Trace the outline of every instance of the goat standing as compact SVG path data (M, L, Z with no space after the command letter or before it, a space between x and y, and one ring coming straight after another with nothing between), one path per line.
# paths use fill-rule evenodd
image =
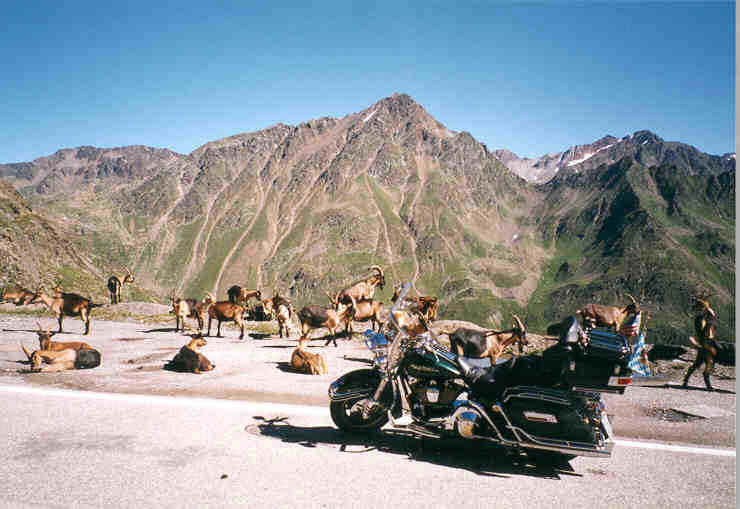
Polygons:
M121 290L124 284L133 283L135 280L134 276L128 268L124 267L127 273L126 275L120 277L115 275L111 276L108 280L107 287L110 293L111 300L111 304L116 304L121 302Z
M718 358L718 354L724 353L724 345L719 344L715 338L715 324L716 314L707 301L699 298L695 298L695 302L697 314L694 321L696 337L691 336L689 337L692 347L697 349L697 355L695 361L688 369L684 377L683 383L682 387L687 387L689 379L695 370L703 364L705 365L703 376L707 390L712 391L713 389L710 380L710 376L714 369L714 365ZM734 365L734 345L730 345L732 355L728 359L724 359L725 363Z
M220 328L222 322L235 322L240 329L240 334L239 339L243 339L245 327L244 318L246 310L244 306L233 303L229 301L220 301L211 304L208 308L208 329L207 336L210 336L212 319L216 319L218 323L217 333L217 337L221 337Z
M585 326L592 328L597 327L613 327L615 331L619 331L621 324L629 314L635 314L639 313L640 309L639 305L631 295L627 294L632 302L623 308L608 306L597 304L588 304L574 313L581 316Z
M339 291L336 296L336 300L346 305L350 304L352 296L356 300L373 298L376 286L383 289L385 284L384 274L381 267L377 265L369 267L376 272L367 278L357 281L350 286Z
M336 330L339 325L352 317L354 310L353 306L341 304L341 311L330 308L326 308L317 306L305 306L297 313L301 326L301 338L308 339L308 334L311 329L326 327L331 336L326 342L325 346L327 346L333 341L335 347L338 346L336 340Z
M528 344L525 327L517 315L513 315L514 321L513 328L501 331L489 330L480 330L465 328L459 328L449 334L451 351L461 356L479 358L490 357L492 365L495 363L506 347L518 342L520 354L524 346Z
M63 320L65 316L75 317L79 316L81 320L85 323L85 330L84 335L88 335L90 328L90 314L91 310L102 305L93 303L88 299L72 293L60 293L56 287L53 297L46 295L39 286L34 295L33 301L41 301L55 314L59 324L59 334L62 330Z

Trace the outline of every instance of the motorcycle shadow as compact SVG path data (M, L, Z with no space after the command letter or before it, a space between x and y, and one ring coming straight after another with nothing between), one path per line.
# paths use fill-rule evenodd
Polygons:
M374 451L404 456L411 460L425 462L447 467L462 469L483 476L506 478L515 475L525 475L548 479L560 479L561 475L582 477L576 473L566 459L557 455L545 455L529 456L525 454L513 453L500 446L461 439L436 439L419 437L411 433L398 430L384 429L377 433L366 434L351 434L327 426L307 427L295 426L289 423L287 418L266 419L260 416L255 416L255 420L261 420L265 423L246 426L245 431L258 436L277 439L285 443L296 444L307 448L324 447L336 448L339 452L356 454Z

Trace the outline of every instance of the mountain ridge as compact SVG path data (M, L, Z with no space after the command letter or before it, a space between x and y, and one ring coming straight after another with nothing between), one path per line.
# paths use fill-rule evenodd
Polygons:
M734 239L727 239L734 222L734 171L716 159L644 131L630 145L610 136L550 158L566 162L546 184L529 183L468 133L450 131L406 94L396 94L342 118L322 117L291 126L279 123L264 129L211 141L185 155L144 146L103 149L81 147L27 163L0 166L0 176L20 190L32 208L57 218L61 233L69 235L82 228L88 234L77 245L103 273L122 265L133 267L142 293L196 296L210 290L221 296L232 283L279 291L299 304L324 302L326 292L350 283L375 263L383 266L392 284L411 279L417 292L441 296L440 311L488 326L501 326L516 312L538 326L577 305L575 297L611 304L641 289L623 261L626 253L650 261L634 237L663 229L672 234L658 235L654 249L663 250L685 240L684 231L706 236L717 248L686 259L715 290L721 290L721 310L734 310L734 298L713 266L727 268L726 257L734 257ZM594 228L619 203L636 219L632 226L616 219L602 227L600 237ZM630 205L629 191L613 192L615 186L627 189L626 178L641 179L643 188L655 190ZM650 290L645 298L676 313L685 301ZM699 290L702 282L668 274L688 292ZM678 326L661 316L664 337L677 337ZM671 174L687 176L696 187L689 194ZM709 194L721 203L721 217L712 217ZM377 296L387 302L392 289L384 288ZM610 266L620 267L621 276L610 275Z

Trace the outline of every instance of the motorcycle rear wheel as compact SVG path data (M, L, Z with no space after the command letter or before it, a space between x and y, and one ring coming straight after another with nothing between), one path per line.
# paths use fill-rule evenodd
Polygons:
M388 417L387 412L380 412L370 417L370 419L364 420L361 415L351 414L350 410L355 403L364 398L359 397L344 401L332 401L330 404L330 411L331 417L336 426L342 430L348 432L362 433L375 432L382 428L388 421Z

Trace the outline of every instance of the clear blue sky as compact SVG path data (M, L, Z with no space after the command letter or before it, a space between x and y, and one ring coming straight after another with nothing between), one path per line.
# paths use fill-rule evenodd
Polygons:
M181 0L175 2L11 1L3 6L0 47L0 163L31 161L65 147L147 145L188 153L206 142L239 133L259 130L281 122L293 125L322 116L341 117L359 111L396 92L407 93L439 121L454 131L468 131L491 150L504 147L522 156L535 157L590 142L608 134L619 137L646 128L667 140L685 142L713 155L735 151L735 3L642 2L589 2L399 1L276 2L212 2Z

